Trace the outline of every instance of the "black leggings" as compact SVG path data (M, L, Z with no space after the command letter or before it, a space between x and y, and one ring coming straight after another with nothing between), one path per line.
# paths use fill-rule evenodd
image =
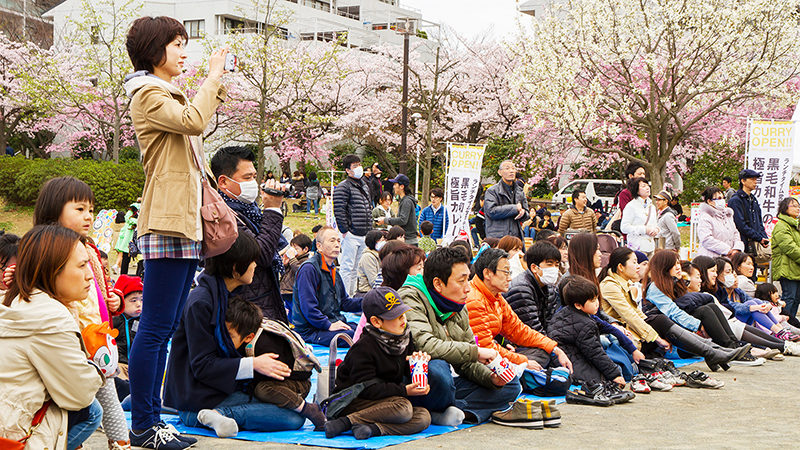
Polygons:
M689 313L694 317L700 320L702 325L706 332L716 344L729 348L736 348L738 340L730 327L727 320L720 309L713 302L702 306Z
M669 330L675 323L665 315L661 313L657 313L648 317L644 320L659 334L660 337L666 336Z
M770 348L783 351L785 347L784 341L766 333L759 329L748 325L746 325L742 335L742 341L749 343L760 348Z

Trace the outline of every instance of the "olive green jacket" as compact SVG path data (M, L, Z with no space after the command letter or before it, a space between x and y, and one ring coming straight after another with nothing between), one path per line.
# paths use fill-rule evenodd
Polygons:
M787 215L779 214L778 221L773 230L771 241L771 245L773 254L772 267L772 277L776 280L783 278L791 280L800 280L800 230L798 230L798 220Z
M466 307L457 313L452 314L442 321L435 309L422 279L422 275L408 276L405 284L398 291L404 303L412 309L405 314L417 350L428 353L432 359L440 359L449 363L459 375L465 377L475 383L487 388L500 389L491 382L491 371L487 366L478 362L478 349L469 322L469 317Z

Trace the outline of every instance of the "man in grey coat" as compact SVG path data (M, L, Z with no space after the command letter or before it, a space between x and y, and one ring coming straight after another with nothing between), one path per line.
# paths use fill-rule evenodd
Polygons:
M501 178L500 182L487 189L484 201L485 225L487 237L501 238L508 235L517 237L524 241L521 223L530 219L528 204L521 186L515 182L516 168L513 161L506 160L500 163L498 173Z

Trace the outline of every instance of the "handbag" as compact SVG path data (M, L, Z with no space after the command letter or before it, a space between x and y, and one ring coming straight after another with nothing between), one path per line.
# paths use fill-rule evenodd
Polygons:
M190 136L190 148L196 164L201 173L202 195L202 205L200 209L203 230L202 249L201 254L207 258L219 255L228 251L238 237L238 230L235 213L222 198L215 186L209 178L200 161L195 150Z
M318 377L317 384L317 390L314 399L316 403L320 403L323 399L327 399L335 388L336 370L336 362L338 350L337 341L342 338L349 346L353 346L353 340L347 333L338 333L332 340L330 345L328 365L322 367L322 370Z
M322 400L319 404L322 411L328 420L332 420L337 419L342 410L355 400L363 390L379 382L379 379L373 378L361 383L357 383L334 394L329 397Z
M32 435L38 426L43 422L46 412L53 401L48 399L36 413L33 418L31 426L26 435L22 438L18 440L14 440L2 437L0 437L0 450L23 450L25 447L28 440Z

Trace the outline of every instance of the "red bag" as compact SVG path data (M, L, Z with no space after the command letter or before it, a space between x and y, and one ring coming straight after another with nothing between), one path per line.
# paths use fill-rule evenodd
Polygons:
M27 441L32 435L37 427L42 423L47 410L52 402L52 400L48 400L37 412L34 416L31 427L25 437L19 440L14 440L0 437L0 450L23 450L26 445Z

